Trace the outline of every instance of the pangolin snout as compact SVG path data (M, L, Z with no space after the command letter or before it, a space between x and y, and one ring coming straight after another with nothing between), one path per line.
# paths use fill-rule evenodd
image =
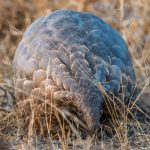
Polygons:
M101 112L100 108L93 107L95 108L91 108L93 109L89 111L91 112L85 112L84 117L84 119L89 129L92 133L97 132L95 131L99 128L101 116L102 116L102 110Z

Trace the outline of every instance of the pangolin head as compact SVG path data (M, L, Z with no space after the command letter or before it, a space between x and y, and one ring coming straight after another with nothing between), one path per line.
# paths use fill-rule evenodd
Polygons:
M78 89L77 94L77 104L79 109L83 114L83 118L89 129L92 133L96 131L94 130L97 130L99 126L101 117L102 115L103 101L103 97L99 89L95 84L90 81L86 79L80 79L80 81L79 83L81 88Z

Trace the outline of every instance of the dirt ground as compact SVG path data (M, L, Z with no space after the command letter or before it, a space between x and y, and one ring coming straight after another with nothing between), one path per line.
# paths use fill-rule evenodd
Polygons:
M0 0L0 86L4 83L8 85L13 85L13 80L12 63L15 51L19 42L21 39L25 30L34 20L40 16L45 15L55 10L61 9L63 8L67 9L71 9L81 11L87 11L99 16L109 24L111 25L120 32L127 43L131 54L136 75L137 79L137 85L141 90L141 94L139 100L142 100L148 106L150 106L150 82L149 84L150 76L150 11L150 0L136 0L138 1L130 0ZM143 128L138 132L137 136L132 137L125 139L129 142L123 142L123 144L118 144L120 146L116 146L117 142L114 137L108 141L104 138L97 144L92 144L88 141L76 140L76 142L68 141L67 142L48 140L39 143L37 139L36 142L29 139L23 140L29 145L25 145L23 141L18 140L17 143L12 142L12 135L8 133L6 134L3 133L5 119L8 124L8 117L10 113L1 112L0 117L0 137L6 144L0 144L0 149L16 149L20 150L25 149L53 149L62 149L70 149L127 149L150 149L150 134L143 132L145 125L139 127ZM146 128L149 129L149 123L147 122ZM35 143L37 142L36 146L28 143ZM24 135L17 135L17 139L18 138ZM111 142L112 140L113 146L110 146ZM12 90L11 86L8 90ZM16 130L14 128L14 133ZM9 123L11 124L11 120Z

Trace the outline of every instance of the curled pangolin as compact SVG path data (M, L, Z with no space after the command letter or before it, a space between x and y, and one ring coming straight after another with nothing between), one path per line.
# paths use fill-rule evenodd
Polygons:
M58 10L46 16L38 18L35 22L30 25L24 35L18 47L14 58L14 62L13 66L15 75L15 86L20 89L29 94L39 93L41 91L46 91L51 94L53 99L63 99L64 103L68 99L72 100L73 104L79 111L83 113L83 119L90 130L94 130L98 128L100 119L102 114L104 99L103 95L98 86L99 82L106 90L106 92L110 91L115 94L123 92L122 88L125 87L124 93L126 101L130 97L135 85L135 76L129 52L126 44L118 32L105 23L105 22L98 17L89 13L79 12L68 10ZM18 97L19 93L17 90L16 94Z

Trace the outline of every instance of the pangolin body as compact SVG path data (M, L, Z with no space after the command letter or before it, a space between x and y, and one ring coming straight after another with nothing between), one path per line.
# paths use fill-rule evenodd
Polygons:
M64 99L72 99L74 105L83 113L84 119L90 129L94 129L98 128L99 122L103 108L104 98L100 90L97 85L99 83L107 90L117 94L122 92L122 87L125 87L125 99L129 98L134 87L135 81L135 76L129 52L126 44L118 32L105 23L105 22L98 17L89 13L72 11L70 10L59 10L39 18L30 25L24 35L16 51L14 62L15 84L17 88L21 89L29 94L36 93L43 90L51 93L53 99Z

